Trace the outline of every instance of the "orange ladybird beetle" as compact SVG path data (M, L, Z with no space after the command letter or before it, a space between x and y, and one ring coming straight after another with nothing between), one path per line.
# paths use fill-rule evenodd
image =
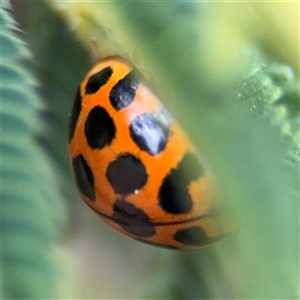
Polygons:
M93 66L78 88L69 123L69 153L71 166L80 195L88 206L105 222L118 231L134 239L153 245L177 249L195 249L219 240L228 235L229 231L215 204L216 195L212 176L186 135L178 124L146 84L133 65L123 57L112 56L102 59Z

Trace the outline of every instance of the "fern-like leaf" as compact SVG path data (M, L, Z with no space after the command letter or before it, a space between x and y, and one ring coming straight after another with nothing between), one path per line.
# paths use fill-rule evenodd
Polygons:
M36 80L25 68L23 64L30 54L26 46L15 33L17 30L16 25L8 11L10 4L2 1L0 13L1 68L1 109L0 113L1 121L1 196L2 264L3 276L1 284L2 288L2 299L53 299L57 297L55 254L55 248L59 223L57 215L59 195L52 171L47 162L46 157L39 147L34 137L40 125L38 114L40 103L35 91Z

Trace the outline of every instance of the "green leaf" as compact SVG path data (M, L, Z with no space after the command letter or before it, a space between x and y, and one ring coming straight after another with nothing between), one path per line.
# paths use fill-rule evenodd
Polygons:
M28 15L31 17L26 20L25 27L28 33L27 38L34 54L35 60L39 63L34 66L41 86L40 92L46 104L46 109L42 110L43 128L46 134L40 134L40 141L58 169L61 171L62 188L66 191L65 184L70 188L70 175L69 160L67 154L67 133L68 121L77 88L89 65L89 57L86 52L82 49L81 45L70 32L65 22L58 16L43 2L39 2L28 7ZM47 26L42 26L42 24L47 24Z
M253 117L264 119L277 129L288 146L288 149L286 154L287 158L298 164L300 156L298 155L300 138L299 118L300 116L300 87L294 76L293 70L288 66L275 62L267 64L257 61L249 66L249 71L242 80L239 81L236 88L236 93L238 100L244 105L246 109ZM298 127L294 126L298 123Z
M24 62L28 60L30 54L26 46L14 33L17 29L13 20L6 9L10 7L5 3L0 12L1 25L0 29L1 49L1 110L0 114L1 120L1 211L2 247L1 251L2 265L2 299L43 299L48 298L53 299L57 297L57 271L55 249L59 235L58 230L62 225L60 218L62 207L51 167L48 163L45 155L41 150L35 138L40 124L38 117L38 110L41 104L35 91L36 81L32 74L24 68Z
M209 298L238 298L249 299L282 298L289 299L297 297L298 266L299 262L298 250L299 244L298 229L298 191L299 191L297 166L286 164L284 160L288 151L288 145L284 144L281 131L270 124L269 119L253 118L237 100L234 95L237 91L233 87L234 77L244 78L249 71L248 66L238 61L243 49L240 44L237 52L232 52L229 57L221 54L226 46L217 48L226 63L220 62L219 66L209 67L207 58L216 49L208 49L211 36L204 31L209 31L209 25L206 21L214 10L208 11L203 15L195 13L206 10L200 3L184 3L191 9L180 10L181 2L175 1L171 3L133 3L125 2L117 5L131 34L140 42L142 52L153 60L158 69L157 74L162 80L166 93L166 99L172 99L168 103L174 107L173 111L206 157L216 177L224 203L228 203L233 215L236 215L239 231L231 240L212 247L211 251L215 250L215 256L209 256L206 267L198 270L206 273L205 278L219 278L221 283L227 277L230 293L223 289L215 289L215 281L207 281L209 292ZM263 97L267 100L274 99L275 88L269 79L262 81L258 76L256 82L270 87ZM219 258L220 266L217 270L210 266ZM182 288L182 293L189 296L190 290L188 286ZM208 252L201 252L195 262L199 261L201 256L206 256ZM223 69L224 65L230 66L227 61L231 63L231 70ZM218 26L222 28L227 27L219 20ZM205 281L199 280L199 285L205 286ZM251 88L248 93L255 93L255 89ZM162 29L159 33L153 25ZM198 297L196 289L193 299ZM255 62L255 55L249 55ZM178 260L185 259L183 254ZM220 33L217 37L222 41Z

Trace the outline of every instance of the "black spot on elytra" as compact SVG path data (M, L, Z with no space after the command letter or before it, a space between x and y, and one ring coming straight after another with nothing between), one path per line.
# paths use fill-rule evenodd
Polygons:
M107 83L113 72L113 70L109 67L107 67L98 72L94 74L88 79L85 89L85 93L88 94L92 94L96 93L99 89Z
M123 79L119 80L113 88L112 88L109 96L111 104L114 108L116 110L121 110L121 109L126 107L132 103L134 99L139 82L135 73L136 72L130 72L130 73L126 75Z
M105 109L99 106L95 106L89 113L85 125L85 134L87 141L89 145L92 149L101 149L106 146L109 146L114 138L116 133L116 128L113 120Z
M149 241L142 239L134 239L141 242L147 244L154 246L163 248L167 249L171 249L178 250L180 249L174 246L168 245L157 243L150 241Z
M148 215L142 210L136 207L132 204L122 199L115 201L113 208L113 213L112 217L123 229L129 233L138 237L150 237L154 235L156 231L153 223L149 219Z
M76 94L75 99L71 113L69 121L69 142L70 142L74 134L78 118L81 111L81 102L80 87L78 87Z
M188 192L188 187L191 182L199 178L203 175L205 171L199 160L194 153L187 153L179 163L176 169L171 169L168 175L164 179L159 191L158 200L159 198L159 204L164 211L174 214L188 213L192 210L193 206L193 201L190 196Z
M223 234L212 238L207 236L206 232L202 229L200 227L194 226L195 227L191 227L177 231L174 235L174 240L181 243L185 245L196 246L204 246L218 241L222 239L229 234Z
M131 137L140 149L144 151L153 156L158 154L164 150L167 144L169 135L170 134L169 127L170 123L167 116L161 110L160 112L150 113L146 113L136 116L132 121L129 128Z
M95 201L94 178L91 170L88 164L82 155L79 155L73 159L72 164L76 182L80 192L92 201Z
M146 168L140 160L134 156L128 153L118 156L115 160L110 163L107 169L106 176L109 182L116 193L121 194L130 194L142 188L146 184L148 176L146 172Z

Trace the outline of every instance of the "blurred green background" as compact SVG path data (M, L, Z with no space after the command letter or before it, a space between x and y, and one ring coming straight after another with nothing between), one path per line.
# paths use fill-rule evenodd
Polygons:
M155 1L141 2L83 2L41 1L37 2L1 1L1 167L2 299L299 299L299 142L300 138L299 63L299 2L196 2L182 1L160 2ZM92 212L80 200L70 174L67 153L67 123L76 89L91 64L100 58L112 54L118 54L126 57L145 73L165 104L181 123L208 162L214 172L223 201L228 207L228 216L236 223L237 231L227 240L198 251L172 251L145 245L122 236L109 228Z

